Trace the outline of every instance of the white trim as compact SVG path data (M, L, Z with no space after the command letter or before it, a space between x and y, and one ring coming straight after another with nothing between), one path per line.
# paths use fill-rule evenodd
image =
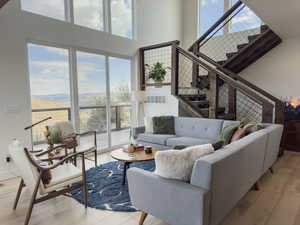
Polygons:
M106 55L112 57L120 58L123 59L127 59L131 60L135 57L134 56L130 56L119 54L109 52L101 50L95 49L91 49L83 47L80 47L72 45L58 44L58 43L41 40L35 39L29 38L31 39L27 39L27 43L30 43L38 45L42 45L50 47L60 48L67 49L65 50L72 48L78 51L87 52L101 55L105 56Z
M111 148L111 143L112 145L111 138L111 104L110 87L110 71L109 60L109 56L105 56L105 64L106 82L106 103L107 119L106 117L107 123L107 127L108 143L108 147Z
M78 81L77 61L77 59L76 50L71 48L70 50L69 48L69 57L70 79L71 99L71 118L76 132L80 132L80 115L79 100Z

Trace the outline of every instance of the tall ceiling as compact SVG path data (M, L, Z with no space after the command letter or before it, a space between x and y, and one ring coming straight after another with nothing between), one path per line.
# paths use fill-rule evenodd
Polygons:
M241 0L250 8L267 24L282 38L289 38L300 37L300 0Z

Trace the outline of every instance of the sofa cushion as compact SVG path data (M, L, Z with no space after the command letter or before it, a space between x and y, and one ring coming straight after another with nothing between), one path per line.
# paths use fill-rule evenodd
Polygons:
M151 134L145 133L143 134L139 134L138 139L139 143L140 141L142 142L146 142L158 144L162 145L166 145L166 141L170 138L176 137L174 136L176 135L159 134Z
M175 131L177 136L182 137L190 137L204 139L208 139L212 140L216 139L220 132L222 127L223 121L223 120L210 119L200 118L177 117L176 117L175 120Z
M202 139L190 137L171 137L173 138L168 138L166 142L166 145L171 147L181 145L191 146L194 145L207 144L212 142L212 140L210 139Z

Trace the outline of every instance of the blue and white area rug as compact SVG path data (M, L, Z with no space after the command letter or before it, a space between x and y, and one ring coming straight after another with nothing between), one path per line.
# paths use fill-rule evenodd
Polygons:
M116 161L113 161L94 168L89 169L86 173L87 177L88 199L88 206L92 208L115 211L132 212L137 211L133 206L130 200L127 181L125 185L122 185L124 163ZM131 163L130 167L137 167L149 171L154 171L155 167L155 161L148 161L146 162ZM78 189L71 192L71 195L81 203L83 203L83 198L82 189Z

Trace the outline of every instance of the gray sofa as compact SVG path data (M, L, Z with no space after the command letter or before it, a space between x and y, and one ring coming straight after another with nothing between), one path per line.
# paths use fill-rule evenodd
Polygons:
M169 149L174 146L179 145L192 145L205 144L213 142L219 134L223 127L233 124L239 124L239 121L220 120L212 119L196 118L182 117L175 117L175 135L168 135L154 134L144 133L146 128L142 127L134 128L133 131L133 136L137 139L140 144L153 146L162 149Z
M181 182L177 180L165 179L145 170L134 168L129 169L127 173L129 186L129 191L132 202L139 209L165 221L170 224L175 225L219 225L224 218L235 206L238 202L251 188L258 180L276 161L279 150L283 127L282 125L269 124L266 128L253 133L239 140L234 142L211 154L200 158L195 162L190 183ZM233 121L186 118L176 118L176 134L187 135L204 142L215 139L220 129ZM153 144L167 147L168 139L177 137L169 137L163 142ZM187 125L182 123L185 121L189 122L190 129L187 129ZM183 128L187 132L183 134ZM205 135L199 132L207 133Z

